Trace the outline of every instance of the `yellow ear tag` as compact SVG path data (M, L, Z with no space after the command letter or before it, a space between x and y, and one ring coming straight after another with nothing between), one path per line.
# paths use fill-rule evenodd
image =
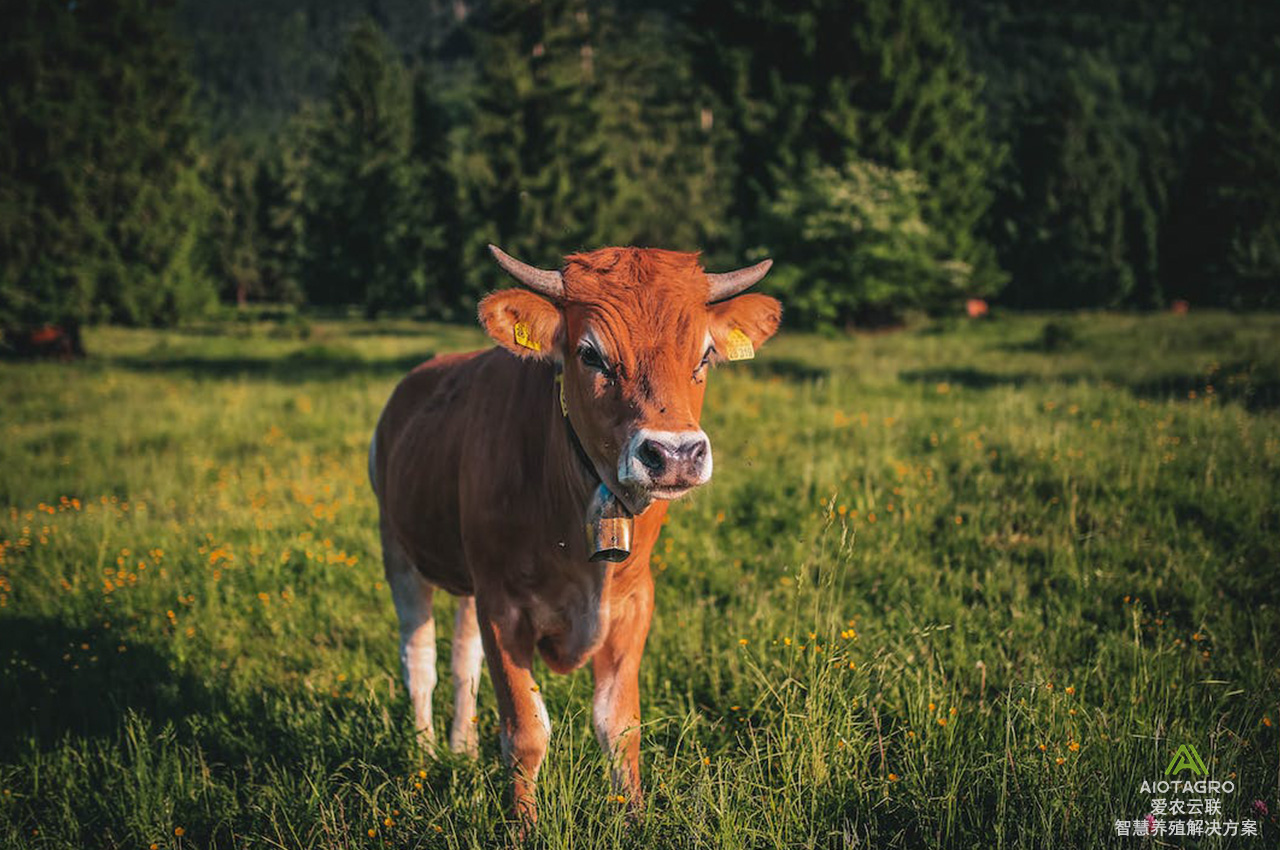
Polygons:
M562 416L567 417L567 404L564 392L563 373L556 375L555 382L558 388L558 395L560 407L562 412Z
M514 325L514 340L517 345L524 347L533 351L541 351L541 346L539 342L531 338L529 326L525 323L517 321Z
M727 336L726 353L727 358L732 361L750 359L754 358L754 348L750 339L739 329L734 328Z

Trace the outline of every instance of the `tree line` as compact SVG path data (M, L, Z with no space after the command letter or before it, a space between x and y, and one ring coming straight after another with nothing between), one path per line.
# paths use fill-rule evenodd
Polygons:
M1160 307L1175 299L1238 308L1278 306L1280 283L1280 16L1273 4L1089 1L1052 9L1002 0L689 0L648 6L583 0L515 0L406 4L178 4L139 0L0 0L10 30L0 52L0 324L113 322L171 325L223 303L262 302L361 307L369 315L409 308L442 320L469 316L478 295L499 284L483 248L494 241L529 262L553 266L562 254L609 243L702 250L708 267L739 265L769 254L779 261L767 285L788 304L787 321L802 327L844 327L887 320L907 309L946 311L964 298L987 297L1017 307Z

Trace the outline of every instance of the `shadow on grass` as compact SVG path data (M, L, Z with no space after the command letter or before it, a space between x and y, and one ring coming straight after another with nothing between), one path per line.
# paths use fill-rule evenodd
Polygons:
M788 381L801 383L819 380L830 374L830 369L824 366L820 366L795 358L777 357L769 357L752 364L751 369L753 375L762 378L776 377Z
M0 655L9 670L0 680L0 704L6 705L6 734L0 737L0 761L11 761L32 740L41 749L54 745L65 736L98 738L116 732L128 710L160 722L216 711L219 707L215 695L188 675L177 672L176 664L148 646L131 644L105 629L71 627L51 617L7 616L0 620Z
M158 730L169 724L197 743L212 759L233 765L265 758L298 765L316 759L335 767L357 758L395 770L408 769L413 751L407 710L404 728L387 729L382 708L331 695L263 688L237 693L219 677L203 678L192 675L176 660L155 647L125 640L112 629L74 627L50 617L8 616L0 620L0 661L8 670L0 680L0 701L6 717L4 735L0 735L0 764L17 762L32 747L45 752L67 741L115 741L134 716Z
M1250 411L1255 412L1280 408L1280 376L1255 374L1251 363L1233 363L1220 370L1221 379L1208 379L1203 375L1167 375L1151 380L1130 382L1123 382L1135 396L1152 399L1176 399L1203 398L1208 384L1212 384L1214 395L1221 400L1238 402Z
M150 646L129 641L107 629L73 627L48 617L7 617L0 621L0 644L10 673L0 681L0 703L5 705L9 720L5 735L0 738L0 761L13 761L29 744L46 750L66 739L99 739L115 737L131 713L159 727L171 722L177 726L192 718L218 718L221 730L214 734L206 721L200 743L224 758L261 753L265 741L273 755L295 759L305 754L307 743L271 721L265 713L247 711L222 690L181 670L177 662ZM241 735L225 734L236 729Z
M1005 386L1018 387L1043 380L1038 376L1025 373L998 373L985 371L969 367L960 368L943 368L903 371L899 373L899 380L906 383L935 384L946 383L973 389L985 390Z
M346 332L346 335L355 338L376 338L380 337L401 338L426 338L432 336L432 330L426 327L416 327L401 325L389 325L371 324L371 325L353 328Z
M1046 377L1027 373L999 373L967 367L914 370L899 372L899 380L905 383L932 384L947 383L972 389L985 390L1006 386L1020 388L1029 384L1053 381L1067 384L1108 381L1121 387L1138 398L1160 401L1204 398L1209 380L1202 374L1168 374L1143 380L1128 379L1118 371L1095 374L1065 373ZM1214 382L1213 395L1221 401L1239 403L1252 412L1280 409L1280 378L1252 374L1250 364L1235 364L1221 371L1223 375L1239 375L1237 379L1230 379Z
M461 755L429 759L415 745L410 713L402 697L391 705L367 691L320 693L302 683L292 687L264 686L257 681L235 687L229 674L198 675L166 650L168 646L127 643L123 653L118 629L72 626L50 616L7 616L0 619L0 704L4 720L0 743L0 770L25 796L20 816L33 827L54 823L73 807L86 823L63 824L61 846L138 846L136 812L172 807L172 822L185 824L194 846L240 846L243 833L273 833L283 821L308 827L319 815L314 794L334 801L339 810L396 777L423 769L423 783L434 789L453 789L461 776L475 784L476 768ZM482 751L485 765L497 763L496 741ZM93 800L80 799L84 787L102 791ZM15 809L0 813L0 831Z
M110 358L109 365L141 373L170 373L191 378L218 379L254 378L284 383L303 383L315 381L335 380L357 375L372 377L402 375L434 356L433 352L379 359L366 359L353 351L331 346L312 346L282 357L230 356L126 356Z

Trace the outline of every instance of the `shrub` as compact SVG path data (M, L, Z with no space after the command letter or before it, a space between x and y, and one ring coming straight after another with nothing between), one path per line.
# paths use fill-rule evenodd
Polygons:
M819 167L793 186L783 188L769 209L772 232L777 236L772 252L783 260L772 281L772 287L786 300L789 321L804 327L837 327L895 318L907 309L939 310L960 300L967 292L971 271L967 264L946 256L935 233L923 221L922 212L929 187L919 174L852 158L841 168Z

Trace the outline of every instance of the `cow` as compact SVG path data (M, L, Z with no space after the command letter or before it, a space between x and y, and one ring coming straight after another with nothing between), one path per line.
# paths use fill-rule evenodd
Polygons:
M47 324L36 327L11 327L4 329L3 338L4 344L15 357L28 359L45 358L67 361L85 356L79 323L70 322L63 325L51 325Z
M778 330L782 305L770 296L741 292L765 276L771 260L721 275L705 273L696 254L644 248L608 248L567 256L560 271L534 268L490 245L498 264L525 287L496 291L479 302L479 322L497 345L488 350L435 357L415 368L395 388L377 423L369 454L369 475L378 503L385 574L399 622L401 659L418 738L433 746L432 693L437 681L433 594L438 588L459 597L451 649L455 709L448 743L454 752L477 754L476 701L481 664L487 661L498 705L501 751L512 772L512 814L526 830L536 819L535 782L547 749L550 723L532 668L537 653L555 673L569 673L591 660L594 674L593 727L611 765L611 782L637 815L641 810L638 671L653 612L654 586L649 561L670 502L711 479L712 446L699 424L708 370L717 361L748 357ZM593 560L583 522L594 493L615 499L634 525L621 553Z

